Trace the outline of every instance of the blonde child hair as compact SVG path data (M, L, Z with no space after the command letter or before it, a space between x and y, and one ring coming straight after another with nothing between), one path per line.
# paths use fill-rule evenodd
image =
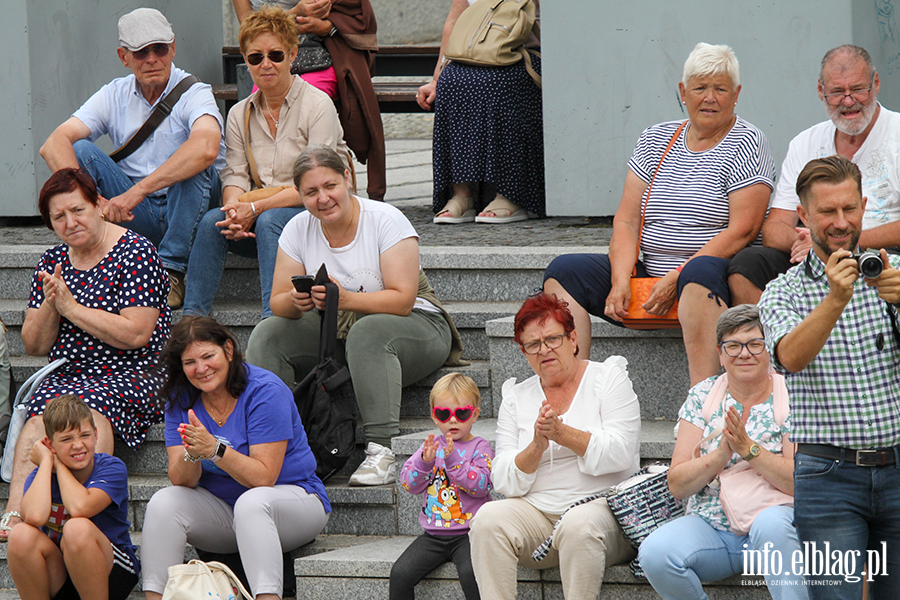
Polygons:
M459 401L466 400L476 408L480 408L481 398L479 390L474 381L469 377L459 373L450 373L440 378L433 387L430 393L430 405L433 410L436 399L447 396L451 396Z

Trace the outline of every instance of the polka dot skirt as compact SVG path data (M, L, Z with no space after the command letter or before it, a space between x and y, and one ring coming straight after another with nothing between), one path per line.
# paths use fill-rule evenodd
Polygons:
M139 447L145 437L149 426L162 421L163 415L154 398L162 380L154 371L159 354L168 339L171 322L171 314L167 304L169 287L168 278L155 249L146 239L128 229L107 256L91 269L83 271L75 269L69 261L68 248L64 243L46 251L39 262L32 283L29 308L39 308L44 300L39 271L53 272L56 264L61 264L63 280L79 304L118 315L121 309L133 307L153 307L161 310L148 345L134 350L118 349L81 330L65 318L61 319L58 337L49 354L50 361L65 357L68 361L44 380L32 399L29 409L29 416L41 414L48 400L64 394L73 394L84 399L87 404L105 416L122 439L131 447Z
M508 67L477 67L450 62L442 71L437 84L433 144L434 212L440 212L451 197L453 183L479 182L474 205L480 210L493 199L498 192L516 204L541 216L545 216L543 132L541 90L526 71L524 61ZM536 72L541 73L541 59L532 55L532 62Z

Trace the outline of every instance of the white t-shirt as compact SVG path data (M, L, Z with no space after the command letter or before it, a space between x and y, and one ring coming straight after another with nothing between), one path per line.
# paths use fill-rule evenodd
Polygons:
M868 198L862 229L870 229L900 219L900 113L888 110L881 106L878 118L862 146L851 160L861 169L863 195ZM810 160L836 155L835 138L836 126L829 120L815 125L797 135L790 143L786 157L782 165L780 176L772 202L771 208L795 211L800 202L795 190L797 177Z
M601 363L589 362L569 409L560 417L564 423L592 434L584 456L578 456L572 450L551 441L535 473L524 473L515 465L515 457L531 443L534 432L534 424L545 396L537 375L517 384L515 378L505 381L502 387L502 402L498 416L496 439L496 453L492 466L492 480L495 490L509 497L521 497L538 509L549 514L559 514L579 500L604 491L630 477L639 470L640 422L640 407L627 372L627 360L620 356L611 356Z
M291 258L304 265L307 274L314 275L324 263L329 275L337 279L343 288L351 292L368 293L385 290L380 261L381 254L406 238L418 238L417 233L409 221L401 211L389 204L356 197L360 205L360 213L356 236L348 245L340 248L332 248L325 237L320 221L305 211L292 218L284 228L279 239L279 247ZM438 310L429 303L417 298L416 307L426 310Z

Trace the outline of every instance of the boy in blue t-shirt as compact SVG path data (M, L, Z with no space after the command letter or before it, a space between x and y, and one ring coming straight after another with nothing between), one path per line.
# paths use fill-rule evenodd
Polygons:
M38 467L27 478L21 506L22 520L10 533L7 552L9 569L21 598L78 599L125 600L138 580L139 566L129 534L127 469L120 459L95 451L97 432L90 409L83 400L67 394L54 399L48 403L43 415L46 437L34 444L30 458Z

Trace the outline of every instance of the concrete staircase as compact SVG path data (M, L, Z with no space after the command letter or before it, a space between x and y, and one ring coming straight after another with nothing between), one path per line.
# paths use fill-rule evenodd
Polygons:
M559 246L530 245L529 225L499 234L501 240L473 241L471 228L428 228L431 219L413 222L422 237L421 264L461 332L470 366L457 369L474 378L483 396L482 416L473 432L493 441L502 383L509 377L525 378L533 375L513 339L512 316L525 297L541 287L543 269L556 255L571 252L606 252L604 246L582 247L578 229L553 229L553 222L539 222L533 227ZM386 598L390 566L419 531L420 499L394 486L350 488L346 478L362 457L362 437L360 433L357 459L326 485L334 510L325 531L311 544L294 551L298 598L313 600ZM688 387L687 367L680 331L638 332L619 329L598 320L593 323L592 357L601 360L611 354L625 355L642 410L641 461L669 461L674 443L671 429ZM0 229L0 316L10 329L8 334L16 380L21 382L47 359L25 356L20 333L34 267L49 243L42 236L17 235L15 245L3 239ZM257 265L253 261L229 255L212 316L233 329L244 345L260 315ZM130 514L135 542L139 545L146 504L155 491L168 485L162 426L154 426L139 452L117 443L116 452L127 464L130 475ZM405 210L421 209L430 191L430 142L407 140L388 143L389 201ZM401 434L391 445L402 465L434 427L428 415L428 393L435 380L450 370L444 368L404 390L401 412ZM626 566L610 566L605 573L601 598L659 598L645 581L634 579ZM558 569L535 571L519 569L520 598L562 598ZM436 570L417 587L418 598L463 598L451 563ZM757 579L736 577L706 588L711 598L756 600L769 597ZM5 545L0 544L0 600L18 598L7 569ZM4 502L9 488L0 484L0 503ZM365 187L365 170L359 169L361 189ZM510 244L510 231L522 236ZM186 558L195 556L192 548L186 548ZM130 598L144 597L137 588Z

